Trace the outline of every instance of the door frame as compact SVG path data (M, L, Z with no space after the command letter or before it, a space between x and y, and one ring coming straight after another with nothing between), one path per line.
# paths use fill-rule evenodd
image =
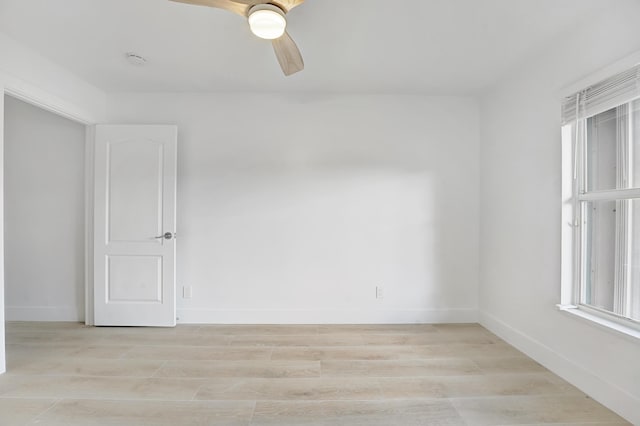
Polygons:
M6 372L5 315L4 249L4 169L3 165L4 157L4 97L8 95L50 112L86 126L85 149L85 224L84 253L85 269L84 273L85 295L85 324L93 326L93 160L93 126L100 121L94 112L86 110L66 101L58 96L10 75L5 74L0 70L0 134L0 374Z
M92 310L92 325L175 327L177 291L176 280L176 243L175 239L177 206L177 145L178 129L176 125L156 124L110 124L92 126L91 149L93 180L92 214L87 218L92 227L94 240L86 250L91 252L91 261L88 265L93 273L88 277L92 279L90 306ZM157 196L156 191L161 190L160 213L156 218L158 229L147 231L154 233L135 237L127 242L127 238L112 240L110 229L118 222L111 222L118 214L112 208L112 178L118 175L110 167L111 162L117 160L116 146L140 147L140 140L145 148L152 146L157 157L149 157L150 153L146 153L146 159L153 159L152 164L157 166L160 159L160 166L152 175L159 180L151 193ZM139 259L150 256L161 260L155 267L160 267L161 291L160 303L130 299L125 303L109 304L110 297L95 297L110 288L112 280L109 266L120 256Z

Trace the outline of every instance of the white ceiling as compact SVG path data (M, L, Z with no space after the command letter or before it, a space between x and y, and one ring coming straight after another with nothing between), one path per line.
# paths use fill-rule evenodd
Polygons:
M283 77L269 42L252 37L243 18L222 10L176 3L165 0L0 0L0 31L35 50L107 92L139 91L308 91L394 93L467 94L477 93L551 43L567 29L612 4L612 0L309 0L288 14L288 30L299 46L305 59L305 70L290 77ZM130 51L143 55L149 62L142 68L125 62L124 53Z

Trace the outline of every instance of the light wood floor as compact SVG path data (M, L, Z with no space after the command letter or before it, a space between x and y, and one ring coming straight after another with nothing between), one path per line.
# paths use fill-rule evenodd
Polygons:
M365 425L405 426L412 425L622 425L628 423L478 325L280 326L179 326L174 329L124 328L93 328L71 323L7 323L8 373L0 377L0 422L1 426L30 424L49 425Z

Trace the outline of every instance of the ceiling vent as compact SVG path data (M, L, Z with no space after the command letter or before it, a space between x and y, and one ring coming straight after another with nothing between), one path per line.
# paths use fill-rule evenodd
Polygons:
M144 57L138 54L130 52L125 53L126 60L133 65L140 66L144 65L147 61Z

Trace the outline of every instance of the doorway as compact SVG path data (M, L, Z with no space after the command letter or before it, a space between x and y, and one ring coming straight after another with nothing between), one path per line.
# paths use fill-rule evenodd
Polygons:
M5 321L85 321L85 144L86 126L9 96L5 94L4 129L4 165Z

